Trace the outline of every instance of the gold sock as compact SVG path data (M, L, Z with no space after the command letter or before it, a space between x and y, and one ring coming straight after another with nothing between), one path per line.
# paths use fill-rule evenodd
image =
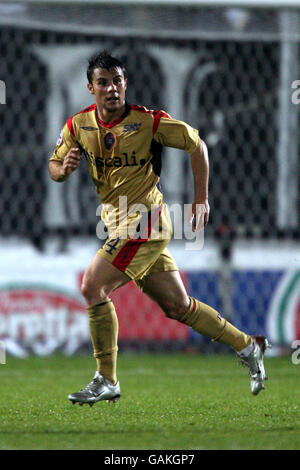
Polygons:
M118 348L117 344L118 336L118 320L114 306L111 300L110 300L87 307L89 318L90 331L94 352L94 356L97 361L97 368L101 375L114 384L117 382L116 368L117 360L117 354Z
M117 381L116 367L117 365L117 351L116 351L109 354L107 354L100 357L96 357L97 365L97 369L103 377L104 377L108 380L114 385Z
M230 346L237 352L238 352L248 346L253 342L252 338L235 327L225 319L215 310L209 306L191 297L190 298L190 305L188 310L184 316L179 321L189 326L194 330L199 333L210 338L213 341L217 341Z

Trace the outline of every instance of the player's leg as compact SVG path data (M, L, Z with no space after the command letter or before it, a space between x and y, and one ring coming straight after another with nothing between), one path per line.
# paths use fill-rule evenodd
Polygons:
M113 303L109 297L110 293L131 280L127 275L116 268L104 258L96 254L84 274L81 288L82 294L86 301L89 320L90 331L94 352L94 356L97 361L97 370L108 380L114 384L117 380L116 373L118 329L118 321L116 312Z
M146 294L159 305L167 317L174 319L189 326L195 331L210 338L211 340L220 342L233 348L245 364L249 369L251 377L251 390L254 395L258 394L260 390L264 388L264 381L266 378L263 361L263 357L266 347L270 346L266 338L256 336L252 337L239 330L225 319L221 317L220 313L208 305L198 300L188 296L178 271L168 271L164 272L150 272L139 285Z
M82 293L86 301L90 322L90 329L94 350L94 355L97 361L98 369L93 381L79 393L70 395L69 399L73 401L86 402L91 404L100 399L103 388L99 380L98 374L107 381L104 388L104 398L116 396L118 385L116 374L116 368L118 329L118 322L116 313L112 302L109 298L110 293L133 279L140 278L153 265L168 242L171 235L171 229L167 230L169 238L155 238L155 242L149 241L149 233L151 229L151 223L158 219L160 228L162 219L168 217L163 207L155 212L156 218L148 215L147 221L148 223L146 236L129 239L120 237L108 238L94 258L84 274L82 285Z
M118 327L118 319L112 301L108 298L111 292L127 283L131 280L142 276L156 260L169 240L161 240L148 244L148 240L123 239L119 238L109 238L98 252L84 274L82 285L82 293L86 301L90 322L90 331L98 369L92 382L79 392L69 395L69 399L73 402L86 403L92 404L96 401L104 399L114 400L121 394L116 374ZM105 380L104 385L101 380Z
M189 326L194 330L203 335L207 336L212 340L221 342L230 346L237 352L241 351L253 342L252 338L236 328L227 321L221 317L220 313L208 305L198 300L188 296L178 271L172 271L170 272L163 272L151 273L146 277L143 287L143 291L153 299L161 308L167 317L174 319Z
M80 391L69 395L68 397L72 402L81 404L86 403L92 405L96 402L102 400L109 400L116 401L120 395L120 388L116 373L118 342L118 321L116 312L113 304L109 296L112 291L132 280L126 274L120 271L97 253L84 273L81 290L86 301L89 318L90 331L94 352L94 356L97 362L97 370L93 379L87 386Z

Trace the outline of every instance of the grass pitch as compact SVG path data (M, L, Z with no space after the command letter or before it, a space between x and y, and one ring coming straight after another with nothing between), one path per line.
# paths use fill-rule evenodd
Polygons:
M237 359L233 355L221 356L140 354L136 355L119 354L118 367L118 377L121 384L122 396L116 406L101 401L92 407L73 405L67 400L68 393L77 391L88 383L93 376L95 365L94 359L87 356L71 357L53 356L49 358L30 358L22 361L8 356L6 365L0 365L0 396L1 410L0 433L0 449L62 449L66 450L99 449L115 450L126 449L153 449L157 450L184 449L300 449L300 419L299 382L300 366L293 365L290 358L269 358L265 360L267 372L270 378L266 385L266 389L257 396L251 396L247 370L237 366Z

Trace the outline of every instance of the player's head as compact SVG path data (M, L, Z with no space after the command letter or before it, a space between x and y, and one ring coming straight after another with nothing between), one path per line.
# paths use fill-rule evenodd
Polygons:
M93 80L94 70L98 68L104 69L108 71L115 68L119 68L122 70L124 78L127 79L127 73L126 68L122 61L117 58L111 55L106 51L104 51L99 53L92 56L89 60L87 71L87 78L89 83L92 84Z
M95 101L100 110L104 108L107 112L115 112L125 104L125 94L127 86L127 75L125 66L120 60L106 52L102 52L95 55L90 58L87 70L88 88L91 94L95 95Z

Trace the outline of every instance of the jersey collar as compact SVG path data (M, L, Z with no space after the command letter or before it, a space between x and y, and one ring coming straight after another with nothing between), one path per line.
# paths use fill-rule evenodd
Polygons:
M107 128L111 128L115 126L121 122L129 113L131 109L129 104L125 101L125 110L123 114L120 117L109 123L106 123L101 120L99 115L97 107L96 108L96 118L99 124L103 127Z

